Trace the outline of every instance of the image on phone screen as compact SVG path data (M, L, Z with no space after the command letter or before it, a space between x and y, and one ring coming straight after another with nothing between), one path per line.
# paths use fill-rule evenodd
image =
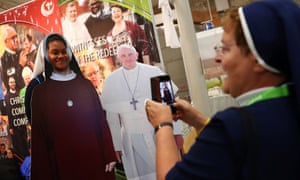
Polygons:
M164 104L170 105L174 103L174 94L171 81L169 76L167 75L161 75L163 76L158 76L151 78L151 83L152 99L155 101L160 102Z

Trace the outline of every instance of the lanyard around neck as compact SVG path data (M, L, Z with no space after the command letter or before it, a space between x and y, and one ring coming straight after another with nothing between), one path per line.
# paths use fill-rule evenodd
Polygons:
M285 97L289 95L288 85L284 85L276 87L275 87L265 91L261 93L257 96L248 101L247 105L250 105L263 100L274 99L274 98Z

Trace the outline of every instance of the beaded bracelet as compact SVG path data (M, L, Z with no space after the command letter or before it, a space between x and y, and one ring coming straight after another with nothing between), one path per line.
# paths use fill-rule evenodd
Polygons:
M161 123L157 126L155 128L155 135L159 129L165 126L170 126L173 130L173 123L171 122L163 122Z

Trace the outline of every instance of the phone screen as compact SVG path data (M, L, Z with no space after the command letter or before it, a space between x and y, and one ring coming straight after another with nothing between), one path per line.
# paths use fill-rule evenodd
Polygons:
M161 75L163 76L159 76L153 77L151 79L151 86L152 96L152 100L165 104L169 105L173 104L175 99L171 81L169 75Z

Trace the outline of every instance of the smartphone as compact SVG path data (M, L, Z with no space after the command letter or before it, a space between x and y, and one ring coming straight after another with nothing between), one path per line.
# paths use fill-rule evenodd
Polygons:
M170 105L171 109L172 109L172 113L175 113L176 111L175 107L173 105L174 101L175 103L175 98L173 89L170 77L169 75L159 75L161 76L156 76L151 78L151 86L152 100L168 105Z

